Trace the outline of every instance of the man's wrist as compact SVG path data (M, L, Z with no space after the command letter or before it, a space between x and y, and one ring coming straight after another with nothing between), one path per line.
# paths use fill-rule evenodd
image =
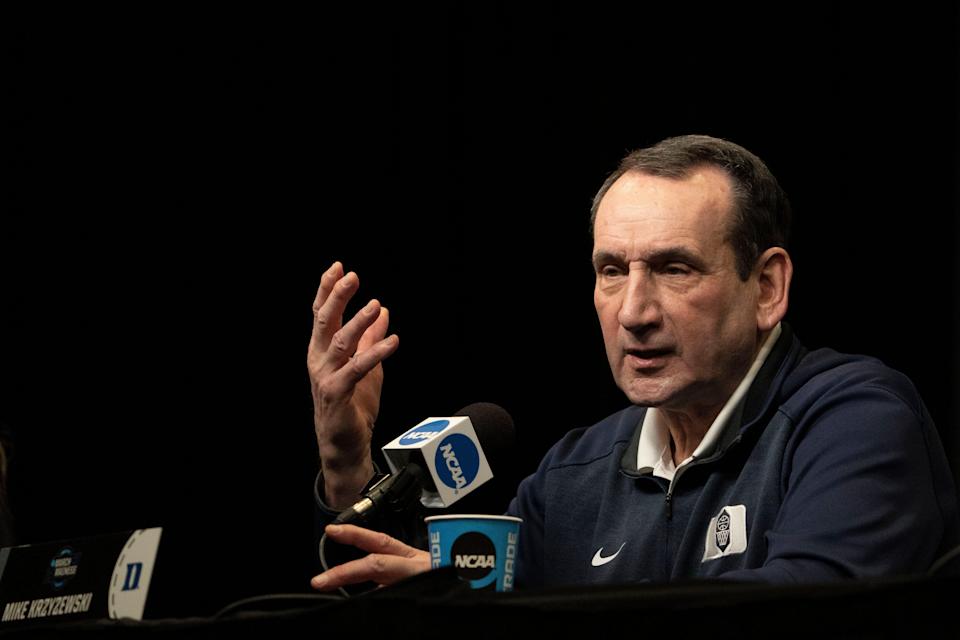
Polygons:
M333 516L337 515L346 508L353 505L356 501L352 502L345 506L339 508L333 505L326 495L325 482L325 476L322 469L317 474L314 485L314 496L318 507L323 511ZM375 484L385 478L388 474L382 473L376 463L373 463L374 472L372 476L360 491L357 500L369 490Z
M330 465L321 464L323 497L325 504L335 511L345 509L357 502L361 497L364 489L377 472L369 457L364 464L337 470L332 469Z

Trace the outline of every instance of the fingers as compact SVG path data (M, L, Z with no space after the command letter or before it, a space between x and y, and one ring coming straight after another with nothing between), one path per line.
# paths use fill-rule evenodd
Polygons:
M334 285L339 279L343 277L343 269L342 265L339 261L335 261L331 267L322 275L320 285L313 304L313 312L315 316L328 297Z
M356 337L354 327L350 327L349 337L351 341L350 348L354 350L354 355L348 359L350 365L344 366L333 374L332 385L334 389L342 387L351 388L384 360L395 352L399 345L399 337L395 334L385 337L389 320L389 311L385 308L381 308L377 317L368 327L365 322L357 324L356 330L362 330L362 334L355 345L353 341ZM345 362L331 357L329 361L331 365L338 366Z
M379 316L381 310L380 303L376 300L370 300L351 320L332 335L327 350L327 358L334 368L338 368L350 358L356 351L361 337L368 327L375 323Z
M358 350L362 351L370 348L377 342L384 339L386 335L389 322L389 312L385 307L381 307L381 311L376 319L363 333L358 345Z
M339 262L335 262L320 278L320 286L313 301L313 333L310 337L310 343L311 347L315 345L322 351L326 351L331 337L340 327L343 317L343 311L360 282L355 273L343 274L343 265Z
M326 591L335 589L347 585L371 581L381 585L390 585L402 579L430 570L429 553L415 549L383 533L376 532L351 525L330 525L326 530L328 536L338 542L352 545L370 553L367 557L338 565L311 579L311 586L316 589Z
M333 393L344 392L352 388L378 365L397 350L399 343L399 338L395 334L377 343L372 347L356 354L353 358L349 360L349 365L343 367L330 376L329 388Z
M344 275L341 262L335 262L323 275L313 306L315 321L308 353L308 363L315 379L323 381L323 388L332 393L348 391L387 357L397 349L400 341L396 335L386 338L390 313L376 300L372 300L347 323L343 324L344 309L359 287L359 279L353 271Z
M336 542L353 546L370 553L376 553L412 557L417 554L418 550L384 533L348 524L343 525L329 525L324 529L329 538Z
M385 338L389 321L389 316L376 300L372 300L351 319L346 325L342 325L343 314L346 306L358 288L359 280L353 271L342 276L342 264L336 261L323 275L313 306L315 320L310 345L312 351L319 353L331 352L330 357L334 366L339 367L350 358L357 349L366 349Z
M327 350L334 335L341 327L342 319L346 306L359 287L359 277L353 272L342 275L342 265L337 261L321 278L321 284L313 303L314 323L311 344L323 352Z
M320 377L324 379L324 388L327 393L338 394L347 392L384 360L395 352L399 345L399 338L395 334L380 340L365 348L358 350L358 344L361 339L361 334L375 336L377 330L371 326L373 322L366 309L336 333L334 338L320 368ZM386 317L386 309L380 309L379 317Z

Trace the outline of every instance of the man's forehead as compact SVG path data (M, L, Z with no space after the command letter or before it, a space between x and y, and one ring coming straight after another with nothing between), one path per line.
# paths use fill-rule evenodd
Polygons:
M594 261L620 256L618 260L655 259L674 254L710 260L709 256L719 256L728 244L728 218L732 203L732 183L724 171L711 167L703 167L682 178L668 178L633 172L626 173L612 185L600 205L594 227Z
M712 166L703 166L692 170L688 175L682 178L655 176L638 172L627 172L613 183L599 204L594 229L596 234L608 226L638 226L652 229L674 227L703 231L725 229L732 203L732 184L728 175L720 169Z

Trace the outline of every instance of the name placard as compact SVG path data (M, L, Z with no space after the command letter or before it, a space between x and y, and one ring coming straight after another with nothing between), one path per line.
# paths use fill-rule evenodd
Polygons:
M149 528L76 539L0 548L0 631L15 626L46 621L62 621L86 618L142 618L161 534L161 528Z

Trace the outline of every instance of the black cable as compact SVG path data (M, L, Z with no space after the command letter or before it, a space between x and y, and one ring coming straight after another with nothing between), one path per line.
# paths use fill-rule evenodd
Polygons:
M212 619L218 619L227 614L252 604L256 604L261 602L282 601L306 601L310 602L327 601L343 601L341 597L328 594L301 594L290 593L286 594L270 594L251 597L239 600L229 604L217 612Z
M327 535L325 532L320 539L319 548L319 554L322 567L325 571L329 570L330 568L326 559L325 548L325 544L327 539ZM343 587L339 587L338 590L344 597L348 598L351 594Z

